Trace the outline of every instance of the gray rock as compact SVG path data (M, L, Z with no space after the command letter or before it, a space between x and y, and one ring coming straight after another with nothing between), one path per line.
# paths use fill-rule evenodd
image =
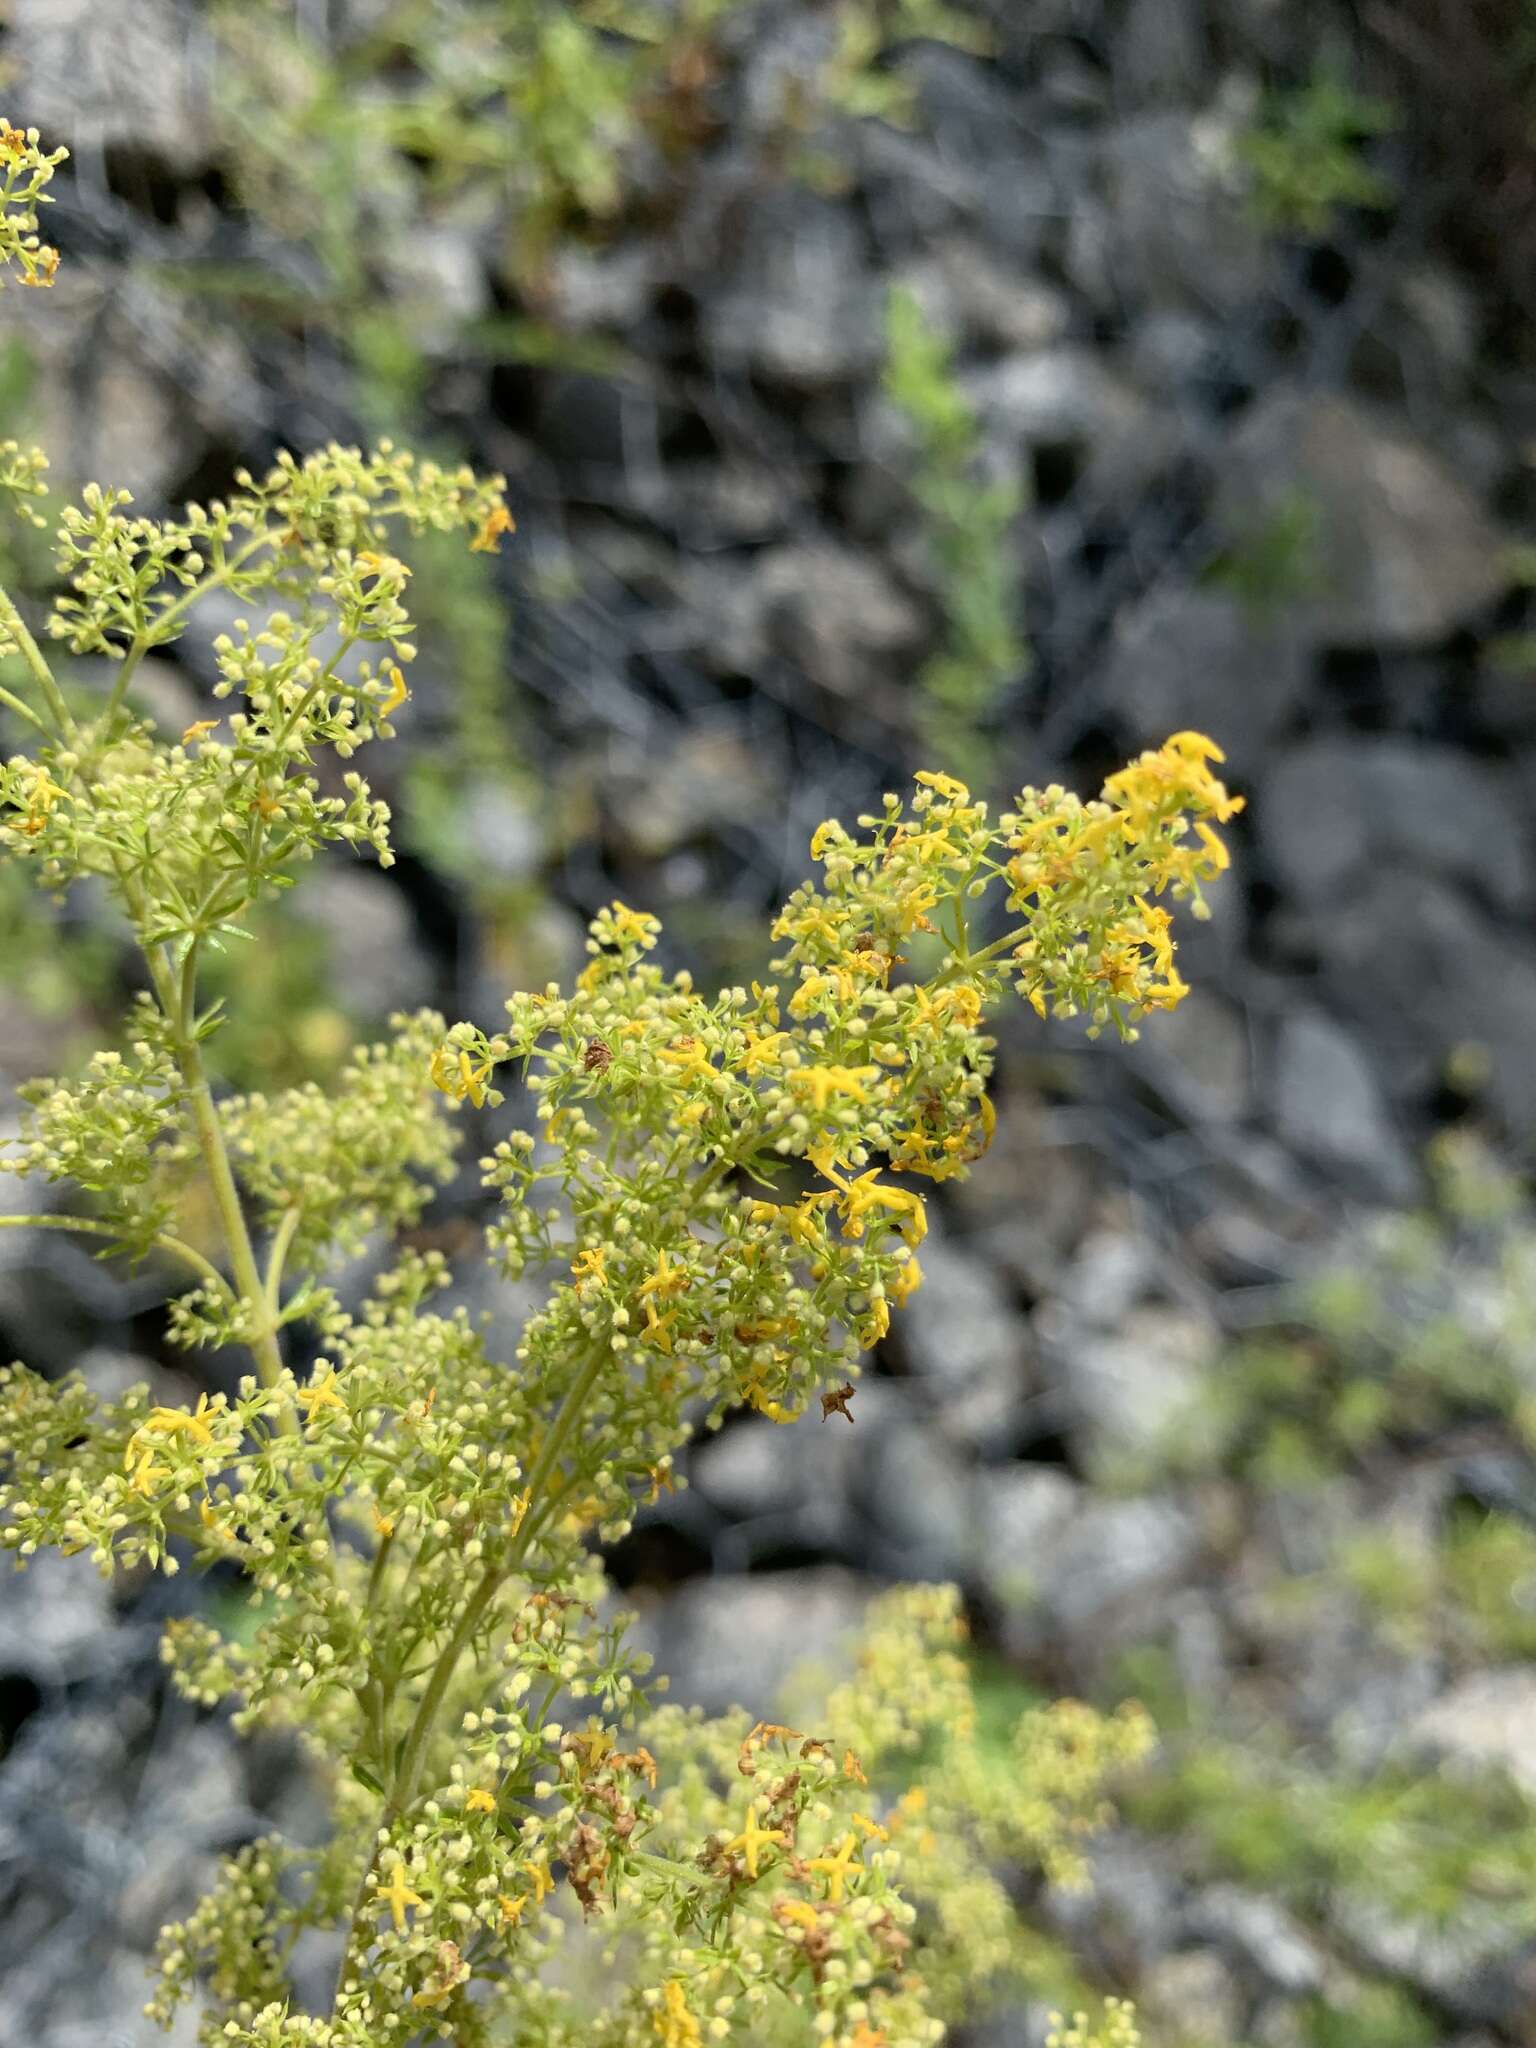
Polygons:
M42 1685L63 1685L110 1660L110 1635L114 1625L111 1589L86 1558L67 1559L48 1551L35 1557L23 1571L6 1570L0 1577L0 1673L24 1673Z
M1438 1085L1451 1058L1486 1065L1486 1096L1496 1112L1522 1142L1536 1133L1536 1072L1529 1053L1536 1036L1536 950L1496 926L1465 898L1443 884L1387 870L1359 895L1317 920L1314 936L1331 1005L1351 1019L1377 1056L1378 1071L1389 1088L1410 1098Z
M1115 105L1126 112L1172 102L1185 109L1201 77L1206 47L1205 26L1198 0L1143 0L1122 15L1110 45L1109 61L1115 89Z
M903 1577L951 1579L965 1573L972 1553L973 1505L970 1478L942 1437L924 1424L907 1421L882 1430L871 1442L855 1499L892 1553L893 1568Z
M1228 311L1252 299L1262 284L1267 251L1249 210L1232 143L1249 109L1219 102L1192 118L1186 110L1149 113L1112 127L1102 152L1103 213L1084 203L1074 212L1068 256L1074 282L1100 305L1123 308L1128 300L1157 309Z
M1221 1955L1213 1948L1180 1949L1153 1962L1137 1986L1137 2007L1150 2025L1158 2030L1157 2038L1179 2039L1191 2048L1233 2048L1243 2037L1244 2002L1231 1972Z
M1431 451L1378 414L1338 393L1280 388L1259 399L1245 415L1225 452L1213 518L1230 545L1240 546L1299 503L1310 507L1316 520L1316 587L1294 601L1295 615L1319 638L1335 645L1409 647L1441 640L1508 588L1507 537L1460 481Z
M1264 764L1268 748L1301 703L1309 674L1304 640L1288 622L1261 622L1229 595L1174 582L1154 589L1120 618L1097 686L1106 709L1120 721L1134 746L1160 743L1171 732L1191 727L1211 735L1226 752L1233 777L1244 778Z
M790 661L822 687L838 695L858 694L865 703L884 694L898 704L901 696L887 680L892 666L911 658L923 642L926 626L916 607L872 558L830 541L815 540L772 547L757 557L748 580L735 573L722 579L705 564L689 574L690 599L702 600L701 624L714 659L725 667L749 674L773 654Z
M939 1428L958 1441L980 1447L997 1447L1008 1441L1029 1388L1028 1336L1024 1321L1005 1292L992 1265L955 1246L930 1240L922 1256L923 1282L894 1325L900 1348L911 1369L933 1387Z
M1282 1019L1275 1052L1270 1097L1277 1136L1294 1151L1329 1170L1354 1189L1392 1201L1409 1200L1419 1181L1409 1151L1392 1118L1372 1067L1356 1040L1320 1011L1303 1010Z
M1249 1023L1243 1009L1206 986L1196 985L1175 1010L1145 1019L1137 1045L1128 1049L1137 1069L1190 1116L1201 1123L1234 1121L1246 1112L1251 1092L1252 1066ZM1181 927L1186 936L1194 921L1190 920Z
M1194 1407L1218 1346L1218 1330L1207 1318L1184 1308L1150 1304L1131 1309L1111 1330L1070 1324L1053 1332L1046 1356L1062 1389L1073 1433L1090 1468L1107 1471L1129 1462L1133 1467L1167 1449L1170 1438Z
M733 726L699 724L684 734L663 758L652 752L625 754L611 765L605 777L604 804L623 850L643 860L656 861L703 836L731 828L742 818L762 815L774 799L761 757L753 753Z
M1193 1518L1171 1500L1154 1495L1093 1501L1042 1548L1036 1573L1039 1625L1073 1639L1076 1650L1097 1653L1129 1619L1144 1634L1155 1599L1195 1564L1201 1541ZM1022 1640L1027 1641L1040 1631L1027 1622ZM1007 1637L1015 1617L1008 1617L1004 1632Z
M733 225L724 275L708 296L703 315L705 344L723 367L752 371L800 390L815 391L842 384L867 372L878 362L883 347L880 290L868 266L855 214L795 185L766 193L751 204L748 217Z
M1045 1341L1054 1341L1072 1324L1079 1323L1108 1331L1115 1329L1132 1307L1155 1285L1160 1271L1156 1251L1148 1239L1131 1231L1102 1228L1087 1233L1078 1245L1069 1271L1057 1285L1055 1301L1042 1306L1036 1317L1037 1328Z
M987 433L1003 436L1024 450L1044 445L1071 447L1088 455L1129 439L1143 429L1149 412L1144 399L1107 369L1098 353L1085 346L1065 342L1048 348L1032 349L964 375L962 388L978 410Z
M563 240L548 259L548 293L562 331L583 332L596 328L631 329L642 319L655 286L656 257L652 247L642 242L611 249L592 249L578 241Z
M1220 325L1190 312L1171 309L1146 315L1127 339L1124 365L1135 384L1152 395L1185 396L1211 380L1223 357Z
M433 984L432 968L421 948L406 898L380 870L358 864L327 861L307 876L297 908L323 934L329 966L338 994L350 1009L366 1020L382 1020L395 1010L414 1008L429 999Z
M1508 911L1523 911L1533 899L1532 861L1523 822L1492 771L1450 747L1385 736L1366 739L1341 736L1310 741L1287 752L1257 791L1255 807L1261 846L1287 891L1309 904L1329 909L1348 891L1386 868L1406 864L1421 873L1467 884Z
M501 881L525 881L535 873L545 853L547 820L531 792L510 786L504 778L473 781L463 795L466 815L465 836L478 868Z
M1041 278L1020 272L1014 264L998 261L982 244L964 237L946 238L937 249L937 271L951 298L958 324L967 333L1001 348L1025 352L1046 348L1064 339L1071 322L1071 303L1065 294Z
M690 1581L656 1608L643 1613L632 1636L635 1646L654 1653L659 1672L669 1676L671 1698L718 1714L738 1706L751 1718L774 1718L783 1700L786 1677L802 1660L826 1665L839 1676L848 1668L847 1644L874 1589L872 1582L839 1568L825 1567L757 1575L722 1575Z
M491 309L490 286L480 248L480 237L472 226L435 218L392 234L387 245L386 284L393 308L408 322L412 342L428 354L439 354L455 346L467 325Z
M1525 1666L1506 1666L1474 1672L1459 1681L1414 1719L1407 1732L1408 1741L1470 1766L1497 1766L1509 1772L1529 1793L1536 1797L1536 1672Z
M1205 1890L1191 1908L1190 1927L1200 1940L1212 1942L1256 1974L1268 1987L1296 1998L1320 1989L1326 1969L1323 1954L1300 1923L1277 1901L1233 1885L1218 1885Z
M78 154L117 144L138 154L149 150L182 174L196 172L209 158L211 134L207 79L208 41L197 8L180 0L137 0L114 17L111 35L103 34L99 10L91 0L16 0L9 14L8 62L12 70L11 89L28 125L39 126L47 143L66 143Z
M1111 1957L1123 1968L1143 1966L1170 1949L1177 1930L1177 1888L1166 1857L1156 1846L1123 1830L1111 1829L1095 1837L1089 1846L1090 1888L1069 1892L1051 1886L1042 1904L1050 1926L1069 1940L1074 1957L1096 1973L1106 1974Z
M1003 1606L1021 1611L1038 1595L1043 1560L1077 1510L1082 1496L1078 1483L1057 1467L1019 1462L981 1470L974 1475L975 1525L974 1544L978 1577Z
M803 1458L808 1416L793 1425L777 1425L764 1418L750 1418L703 1440L690 1454L690 1484L731 1516L749 1518L782 1513L801 1504L806 1485Z
M1489 2023L1511 2030L1529 2008L1531 1987L1507 1909L1470 1898L1452 1923L1431 1923L1405 1919L1380 1898L1337 1894L1330 1904L1330 1921L1360 1960L1386 1975L1401 1978L1464 2023Z

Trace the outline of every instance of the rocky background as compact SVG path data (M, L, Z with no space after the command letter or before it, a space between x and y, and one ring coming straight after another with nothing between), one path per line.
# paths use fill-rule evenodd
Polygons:
M741 1420L695 1449L687 1489L649 1510L612 1565L679 1692L764 1712L789 1662L837 1642L879 1580L954 1576L970 1595L988 1697L1142 1691L1166 1728L1165 1752L1101 1849L1093 1897L1027 1901L1091 1985L1137 1996L1156 2048L1494 2048L1536 2040L1536 1556L1528 1548L1536 1265L1519 1187L1536 1131L1536 679L1526 633L1534 521L1532 23L1515 0L1029 0L966 9L984 47L892 33L875 70L907 100L900 122L832 108L786 131L795 82L819 76L845 18L837 4L732 9L703 69L675 66L672 139L625 155L623 202L522 245L508 198L354 164L368 191L369 269L345 291L310 198L258 205L261 129L216 13L163 0L13 0L1 49L10 111L75 153L49 228L67 259L57 288L0 307L0 401L48 432L60 476L124 482L145 506L217 491L238 463L395 423L507 473L521 533L488 584L447 591L394 772L409 854L389 875L338 865L312 887L292 985L263 985L238 1061L321 1071L344 1026L420 1000L491 1020L511 983L564 971L590 912L615 892L662 914L673 959L734 978L761 968L763 913L802 871L813 824L862 807L934 750L916 679L944 633L943 595L913 487L914 437L882 384L885 294L905 284L945 339L982 430L981 477L1018 493L1006 554L1030 654L979 729L989 794L1060 777L1085 790L1134 748L1191 724L1216 735L1250 804L1212 924L1183 930L1188 1003L1122 1050L1016 1018L1002 1044L998 1146L970 1183L936 1201L924 1283L857 1395L857 1424ZM241 1749L158 1684L156 1628L196 1591L147 1583L113 1596L82 1568L0 1581L0 2048L139 2041L142 1955L207 1858L271 1824L313 1829L316 1802L286 1755ZM157 1339L158 1282L102 1268L58 1234L0 1233L0 1351L110 1385L187 1370ZM87 903L43 932L1 900L0 1098L109 1016L122 965ZM1303 222L1265 220L1243 143L1326 65L1392 110L1359 150L1381 189ZM213 611L148 679L169 727L196 716ZM319 3L272 11L339 49L388 8ZM1425 1146L1456 1127L1449 1220L1392 1224L1432 1202ZM975 2030L976 2043L1035 2043L1043 2007L1025 2000ZM476 1200L468 1175L433 1228L462 1244ZM508 1291L476 1278L482 1308L514 1328Z

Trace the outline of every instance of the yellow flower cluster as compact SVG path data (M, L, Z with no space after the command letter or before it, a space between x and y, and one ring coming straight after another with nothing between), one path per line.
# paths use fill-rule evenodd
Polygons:
M1210 771L1222 751L1201 733L1181 732L1107 780L1099 801L1085 803L1059 786L1024 794L1016 815L1002 820L1011 856L1005 868L1010 908L1026 915L1027 927L1014 954L1020 990L1041 1016L1087 1017L1094 1032L1109 1022L1129 1036L1137 1016L1174 1007L1188 991L1175 965L1170 913L1151 899L1164 893L1191 900L1196 917L1209 915L1200 886L1225 871L1231 857L1213 822L1226 823L1244 807Z

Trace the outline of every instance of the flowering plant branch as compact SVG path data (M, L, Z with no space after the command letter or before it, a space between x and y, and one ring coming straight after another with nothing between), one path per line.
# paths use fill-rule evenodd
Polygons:
M692 2048L706 2038L887 2048L934 2041L965 1988L1009 1965L1014 1911L989 1866L1008 1857L1073 1882L1110 1773L1148 1746L1139 1710L1108 1720L1073 1702L1023 1717L1003 1763L978 1738L953 1593L921 1588L877 1604L857 1679L832 1695L814 1729L712 1721L648 1705L590 1544L624 1536L639 1503L675 1486L683 1443L743 1402L776 1422L849 1413L862 1357L921 1281L922 1183L965 1173L991 1142L989 1011L1015 989L1039 1011L1122 1031L1182 998L1165 898L1193 900L1227 860L1216 826L1238 807L1212 773L1213 744L1183 733L1111 779L1098 802L1033 790L996 821L950 776L921 773L914 799L814 835L821 880L797 888L776 925L775 981L706 995L656 963L657 920L617 902L595 917L576 987L512 997L503 1029L401 1016L386 1044L359 1049L335 1086L217 1099L202 1054L221 1017L199 998L201 961L329 843L390 861L389 812L349 763L408 711L410 535L433 529L490 549L511 526L499 483L383 448L290 458L176 521L134 517L125 493L92 487L57 523L60 594L42 636L96 662L107 684L55 670L8 595L0 616L26 680L6 701L32 743L0 766L0 848L55 893L95 877L140 945L149 981L123 1036L75 1078L34 1083L8 1169L74 1187L85 1212L42 1218L133 1259L169 1255L194 1282L167 1310L174 1343L244 1348L253 1370L188 1408L0 1371L0 1545L23 1562L48 1545L103 1569L235 1566L258 1621L249 1643L189 1620L167 1630L165 1661L190 1699L295 1733L330 1785L332 1833L319 1849L262 1839L227 1860L210 1895L161 1941L158 2017L201 1986L207 2041L347 2048L418 2037ZM515 1069L534 1114L482 1161L499 1269L546 1282L511 1362L491 1358L436 1252L397 1255L353 1311L333 1291L337 1264L418 1219L454 1164L453 1106L495 1110ZM134 671L218 587L246 612L216 643L216 704L170 745L133 708ZM337 1942L336 1993L323 2015L296 2010L288 1959L308 1930ZM578 1995L552 1961L584 1924L602 1959ZM31 518L42 458L11 452L0 490ZM1006 912L1001 937L975 938L989 896ZM0 243L24 273L36 249Z

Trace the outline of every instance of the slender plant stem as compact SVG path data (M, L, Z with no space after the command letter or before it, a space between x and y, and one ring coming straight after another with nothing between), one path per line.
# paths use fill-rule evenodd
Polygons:
M164 629L178 619L199 599L207 593L224 585L260 550L274 541L275 535L270 531L263 531L234 552L221 567L202 579L158 613L153 621L154 643L158 644L167 637ZM142 630L131 642L121 663L103 715L103 729L107 729L122 704L138 666L151 644L150 630Z
M15 643L43 695L60 739L68 743L76 737L76 727L53 671L8 592L0 587L0 625Z
M263 1298L269 1321L275 1330L280 1316L282 1280L288 1254L302 1219L302 1209L297 1204L285 1213L270 1245L266 1274L263 1286Z
M927 986L934 988L944 986L958 977L990 963L1001 955L1017 946L1030 936L1030 927L1026 925L1017 928L978 951L955 960Z
M273 1389L281 1380L283 1362L270 1312L201 1051L196 1039L194 1006L196 945L188 948L179 984L160 948L146 947L146 955L164 1012L172 1028L175 1053L191 1107L195 1133L219 1215L237 1291L252 1322L248 1340L263 1385ZM297 1427L290 1411L284 1418L287 1428Z
M35 711L21 699L8 690L0 686L0 702L17 715L25 719L44 737L48 737L48 729L43 720L39 718Z
M48 1229L120 1239L121 1233L109 1224L99 1220L57 1215L0 1215L0 1227ZM226 1299L230 1298L230 1289L223 1275L195 1248L169 1233L160 1233L153 1239L154 1246L188 1265L211 1288Z

